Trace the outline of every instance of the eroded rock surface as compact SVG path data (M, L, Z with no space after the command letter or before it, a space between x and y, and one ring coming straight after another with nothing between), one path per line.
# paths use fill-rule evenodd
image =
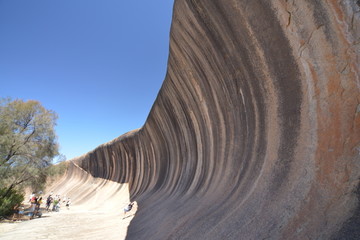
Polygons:
M128 239L343 239L359 239L359 225L359 210L360 142L360 79L359 75L360 9L359 2L354 0L334 1L305 1L186 0L175 0L167 75L159 94L143 127L104 145L73 161L92 176L129 184L131 198L138 202L138 210L128 230Z

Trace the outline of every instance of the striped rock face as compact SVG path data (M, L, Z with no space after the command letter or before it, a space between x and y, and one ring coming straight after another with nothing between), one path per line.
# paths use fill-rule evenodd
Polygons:
M138 202L138 210L128 229L127 239L359 239L360 119L360 2L353 0L335 1L247 0L175 0L170 40L170 51L166 78L144 126L103 145L73 161L88 174L94 177L129 184L130 199ZM69 171L68 177L74 177L75 171Z

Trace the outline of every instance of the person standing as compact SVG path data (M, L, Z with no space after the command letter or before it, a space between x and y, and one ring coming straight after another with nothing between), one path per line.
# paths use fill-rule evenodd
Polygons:
M130 203L124 207L124 214L125 216L127 212L130 212L134 204L133 202L131 203Z
M50 207L50 206L53 201L52 195L50 194L47 199L46 202L46 210L49 211Z
M68 198L66 204L67 209L69 210L70 204L71 204L71 200L72 199Z

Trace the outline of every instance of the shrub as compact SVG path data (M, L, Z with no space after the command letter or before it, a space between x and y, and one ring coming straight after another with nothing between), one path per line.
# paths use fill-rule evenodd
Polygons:
M13 209L16 204L20 205L23 201L24 199L24 195L19 192L15 189L11 189L7 194L8 188L0 188L0 215L1 217L5 217L10 215L13 213ZM6 193L6 197L5 195Z

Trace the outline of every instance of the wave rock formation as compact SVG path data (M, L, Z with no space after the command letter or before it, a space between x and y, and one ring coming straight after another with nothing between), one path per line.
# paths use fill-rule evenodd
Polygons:
M359 179L360 175L360 78L359 74L360 2L353 0L334 1L246 0L175 0L171 32L167 75L144 126L103 145L72 161L93 177L129 184L130 198L138 202L138 210L128 229L127 239L357 239L360 235Z

